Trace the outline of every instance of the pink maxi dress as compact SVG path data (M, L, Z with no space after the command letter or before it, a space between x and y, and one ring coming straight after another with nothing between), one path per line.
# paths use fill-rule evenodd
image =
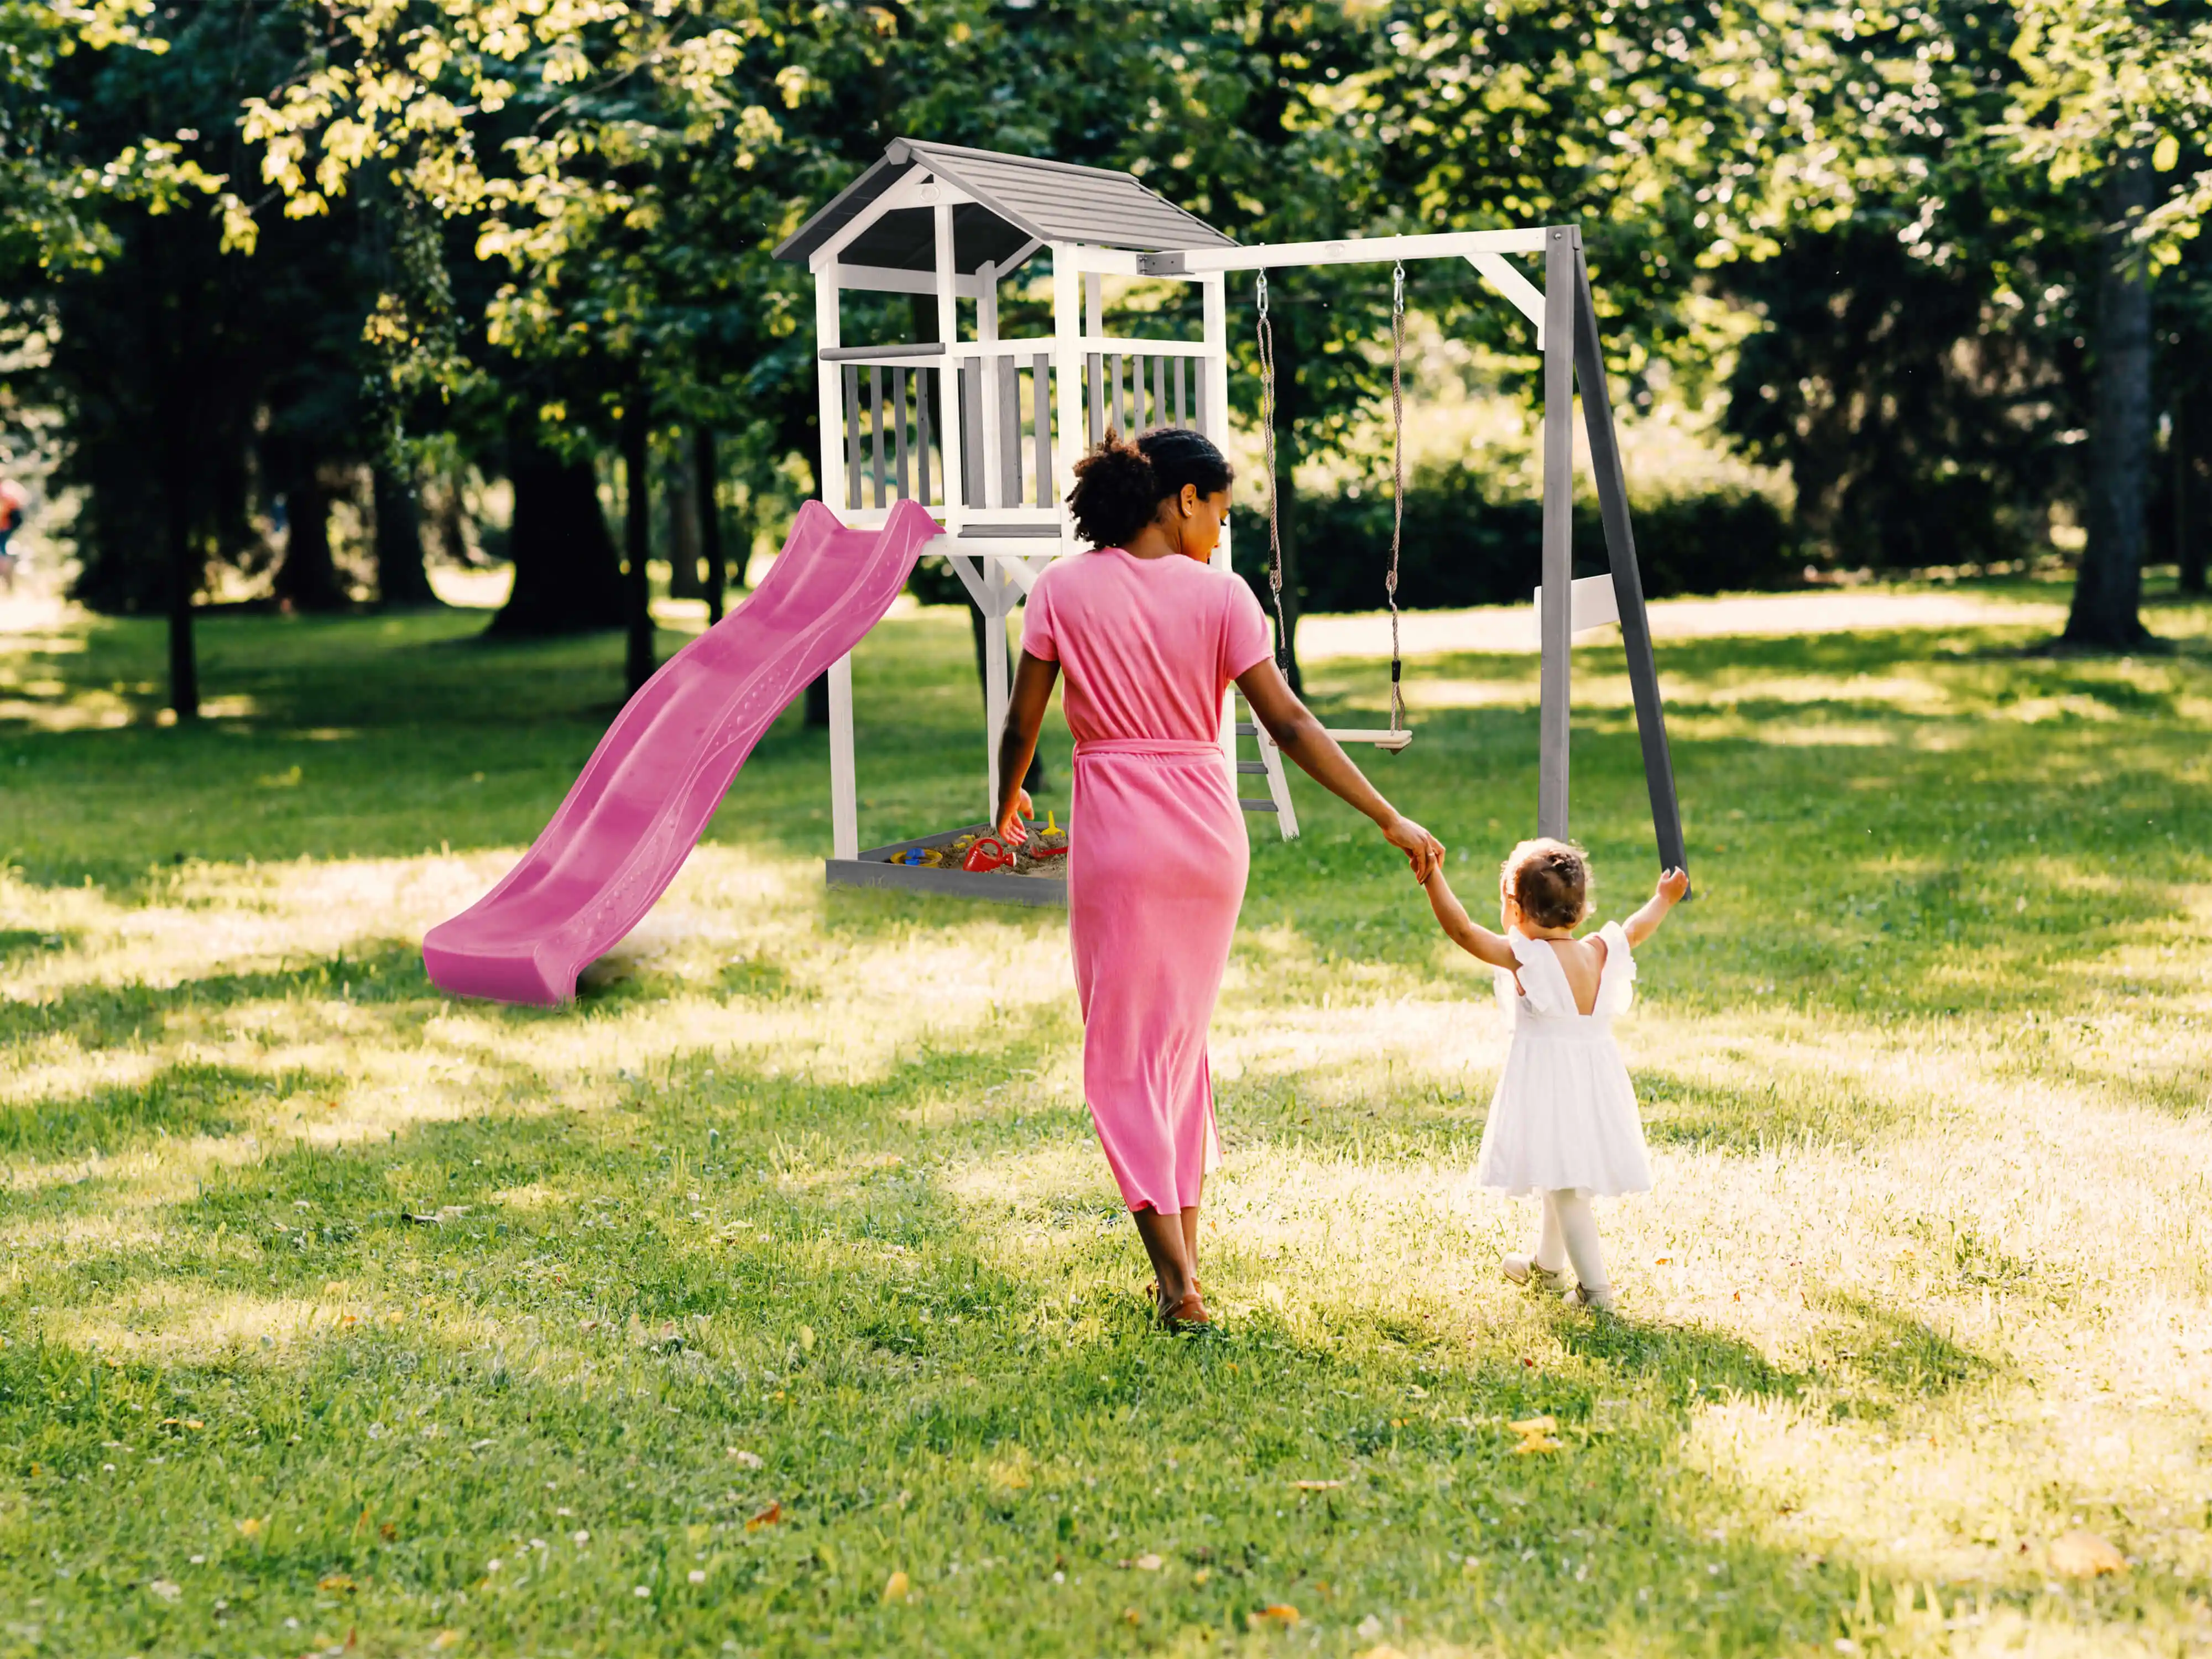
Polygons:
M1025 605L1023 650L1063 668L1063 708L1075 742L1069 829L1070 939L1085 1028L1084 1089L1107 1160L1130 1209L1176 1212L1198 1202L1205 1174L1218 1159L1206 1038L1249 868L1247 835L1218 742L1221 702L1229 682L1270 654L1265 616L1243 581L1177 555L1144 561L1113 547L1054 563L1038 580Z

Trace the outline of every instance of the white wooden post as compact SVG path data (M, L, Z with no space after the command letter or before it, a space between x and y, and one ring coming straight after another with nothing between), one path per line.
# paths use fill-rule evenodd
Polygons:
M844 416L839 364L817 355L817 385L819 425L818 485L823 503L842 514L848 497L844 452ZM833 350L842 344L838 283L832 265L817 273L817 337L821 353Z
M1062 551L1073 552L1075 544L1073 521L1064 498L1073 480L1073 467L1084 454L1084 418L1082 404L1081 299L1078 252L1072 244L1052 244L1054 267L1054 368L1058 429L1055 448L1055 477L1043 499L1054 501L1060 513Z
M976 561L984 575L990 602L986 607L984 652L989 803L985 815L988 823L995 814L1000 796L1000 739L1007 715L1009 699L1006 623L1017 589L1006 574L1001 560L985 558Z
M939 441L944 477L945 526L949 533L958 534L967 505L963 474L959 363L952 350L959 337L952 204L939 199L933 210L939 337L946 346L940 378L942 399Z
M851 658L848 653L829 669L830 789L834 858L848 860L858 857L856 772L852 702ZM826 360L818 365L820 426L820 480L823 502L842 514L848 498L848 483L846 476L842 395L838 364ZM842 344L838 283L833 269L822 271L817 276L817 330L818 347L828 351Z

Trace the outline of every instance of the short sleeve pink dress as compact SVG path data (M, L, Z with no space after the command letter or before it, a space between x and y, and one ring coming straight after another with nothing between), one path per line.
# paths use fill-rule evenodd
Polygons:
M1243 581L1179 556L1141 560L1112 547L1056 562L1040 577L1025 605L1023 650L1062 666L1065 713L1075 740L1068 877L1071 944L1085 1027L1084 1088L1106 1157L1129 1208L1172 1213L1197 1203L1205 1174L1218 1160L1206 1038L1249 872L1249 842L1218 740L1224 694L1231 681L1270 653L1266 618Z

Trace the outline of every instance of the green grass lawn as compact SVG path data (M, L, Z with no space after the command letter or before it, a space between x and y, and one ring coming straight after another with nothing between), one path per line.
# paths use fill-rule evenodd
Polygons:
M1661 650L1698 898L1646 950L1625 1043L1645 1108L1658 1190L1600 1207L1623 1316L1579 1317L1511 1290L1494 1268L1528 1214L1474 1188L1469 1170L1503 1041L1486 976L1442 944L1419 894L1362 822L1300 783L1301 841L1256 823L1251 891L1214 1033L1227 1162L1207 1194L1206 1278L1220 1335L1171 1340L1147 1329L1141 1258L1084 1115L1073 988L1058 915L824 890L826 747L792 714L770 732L662 905L562 1012L455 1004L424 980L421 933L483 891L547 818L618 701L620 641L484 647L478 617L210 620L200 630L210 720L159 725L159 629L72 617L0 641L0 1655L1443 1654L2212 1653L2212 610L2161 603L2151 619L2181 650L2126 661L2022 657L2027 625L1686 641ZM1534 817L1534 659L1459 654L1414 665L1415 746L1375 775L1446 841L1469 896ZM983 734L963 619L933 611L881 629L856 659L864 840L947 827L981 813ZM1620 652L1578 651L1575 828L1595 853L1603 915L1633 908L1653 863ZM1312 678L1332 712L1379 707L1380 664L1327 663ZM1559 1449L1522 1455L1512 1421L1554 1417ZM2076 1531L2108 1540L2123 1569L2083 1575Z

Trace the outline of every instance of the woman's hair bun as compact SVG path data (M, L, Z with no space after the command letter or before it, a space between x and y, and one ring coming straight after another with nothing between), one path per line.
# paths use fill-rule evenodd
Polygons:
M1212 441L1193 428L1154 428L1129 441L1110 428L1095 447L1074 465L1075 482L1067 499L1080 537L1095 548L1123 545L1153 519L1162 501L1179 495L1186 483L1193 484L1202 497L1229 489L1234 471Z

